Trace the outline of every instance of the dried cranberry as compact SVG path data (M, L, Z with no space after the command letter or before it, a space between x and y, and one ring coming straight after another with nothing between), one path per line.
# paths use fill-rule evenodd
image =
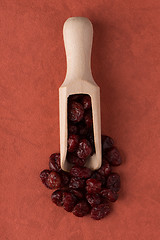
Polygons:
M102 151L104 155L112 146L113 146L114 142L112 138L108 136L102 135Z
M70 180L70 176L69 173L66 172L61 170L59 173L61 178L61 186L64 187L68 185Z
M92 173L90 169L86 167L83 167L73 166L70 171L70 174L74 177L85 178L89 178L90 177Z
M93 123L92 116L91 112L87 112L84 117L85 123L88 128L91 128Z
M84 136L86 136L88 132L88 128L87 127L84 123L80 122L77 126L79 135Z
M69 152L73 152L77 149L78 145L79 139L78 135L75 135L73 134L69 136L68 141L68 149L67 147L68 151Z
M115 173L112 173L108 176L106 185L107 187L108 188L115 192L118 192L120 189L121 183L120 182L120 178L119 174Z
M70 121L77 123L75 122L79 122L83 119L84 111L83 107L80 103L73 101L74 102L70 102L69 105L69 111L68 109L69 116L69 120L72 120Z
M91 213L91 218L96 219L94 220L99 220L103 218L108 214L110 213L110 208L108 204L103 204L105 203L101 204L92 208Z
M49 175L48 176L47 180L46 181L46 186L51 189L58 188L61 186L61 180L60 176L57 172L51 171Z
M94 140L93 127L90 132L88 134L87 138L89 141L91 145L92 149L92 154L91 152L92 156L95 152L95 147Z
M46 169L44 170L40 173L40 176L42 183L46 185L46 180L47 180L49 175L51 171Z
M99 175L101 174L96 171L95 170L91 176L91 178L92 178L96 179L102 183L102 185L105 185L106 184L106 180L105 176Z
M83 217L83 216L88 214L90 211L90 207L88 203L86 202L88 201L82 200L84 201L79 201L81 202L77 203L73 210L73 214L78 217Z
M91 97L88 95L84 95L84 97L82 99L82 103L85 110L92 108L91 107Z
M102 197L107 198L110 202L114 202L118 199L118 195L117 192L115 192L110 189L103 189L101 192Z
M69 184L69 188L77 189L80 188L84 188L85 184L85 180L83 179L78 178L74 177L72 177Z
M111 173L111 166L109 165L117 166L121 164L121 158L118 149L112 146L114 145L113 139L107 136L102 135L102 166L97 170L93 172L88 168L83 166L86 164L88 156L92 156L95 151L92 114L91 103L91 99L89 95L79 94L69 96L68 101L68 138L67 161L73 166L70 171L70 173L65 172L61 169L60 162L60 153L55 153L50 156L49 165L50 170L45 170L40 173L40 177L43 183L50 189L57 188L58 190L54 191L51 196L52 201L58 206L63 206L65 210L69 212L73 211L73 214L79 217L86 215L91 211L91 218L98 220L106 216L110 212L110 208L107 202L115 202L118 198L118 192L120 188L120 176L116 173Z
M55 171L58 172L61 170L60 161L60 153L55 153L51 155L49 159L49 167L50 169Z
M102 197L102 202L101 203L109 205L110 202L109 202L107 198Z
M101 202L101 198L99 194L86 194L86 198L89 204L93 207L100 204Z
M77 126L72 124L69 124L68 126L68 130L69 134L77 134L78 130Z
M87 159L85 158L89 157L92 152L92 150L91 145L87 139L83 139L79 141L79 143L77 151L77 156L80 158Z
M73 209L76 203L76 199L77 200L75 196L71 193L67 192L64 192L63 195L63 206L66 211L71 212Z
M53 202L54 203L58 206L62 206L63 204L63 191L61 190L57 190L53 192L51 196L51 198Z
M75 196L79 199L83 199L84 197L84 195L82 189L81 190L75 189L70 189L70 192L74 194L74 196Z
M120 154L117 148L116 147L112 147L105 155L105 157L111 165L115 166L119 166L122 162Z
M99 169L98 172L99 173L103 176L108 176L110 174L111 170L111 168L108 162L106 160Z
M67 160L71 163L76 165L77 166L81 166L81 167L85 165L86 161L86 159L81 159L77 156L73 154L67 154Z
M102 186L101 182L95 179L90 178L90 180L89 178L86 182L86 189L88 193L99 193L101 190L101 184Z

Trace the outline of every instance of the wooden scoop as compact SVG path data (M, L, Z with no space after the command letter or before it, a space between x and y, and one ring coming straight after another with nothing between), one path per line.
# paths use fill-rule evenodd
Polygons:
M95 149L95 154L88 159L85 166L93 170L100 168L102 162L101 143L101 128L100 105L100 89L94 80L92 74L90 64L92 43L93 37L93 28L91 23L88 18L80 17L73 17L66 20L64 24L63 30L63 34L67 61L67 70L65 79L63 83L59 89L59 103L60 125L60 148L61 168L65 171L69 171L71 167L71 164L67 162L66 158L67 150L68 129L67 116L67 99L69 95L76 94L86 94L90 95L92 104L93 128L94 133Z

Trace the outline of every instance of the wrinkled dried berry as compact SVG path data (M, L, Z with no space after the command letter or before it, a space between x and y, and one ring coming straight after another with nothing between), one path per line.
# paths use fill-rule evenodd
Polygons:
M89 178L90 177L92 173L90 169L85 167L83 167L73 166L70 171L70 174L74 177L85 178Z
M119 166L122 162L120 154L117 148L116 147L112 147L105 155L105 157L111 165L115 166Z
M63 195L63 206L66 211L71 212L73 209L76 203L77 199L76 198L72 193L68 192L64 192Z
M69 184L69 188L77 189L80 188L84 188L85 184L85 180L83 179L78 178L74 177L72 177Z
M87 127L87 128L91 128L93 123L92 116L91 112L87 112L84 117L85 123Z
M62 206L63 204L63 191L61 190L57 190L53 192L51 196L51 198L53 202L54 203L58 206Z
M89 178L91 179L87 179L86 184L86 189L88 193L99 193L101 190L101 184L102 186L101 182L95 179Z
M112 146L113 146L114 142L112 138L108 136L102 135L102 151L104 155Z
M82 217L86 215L90 212L90 207L88 203L84 200L82 201L81 201L78 203L76 205L73 210L73 214L78 217Z
M70 176L69 173L66 172L61 170L59 173L61 178L61 187L64 187L68 185L70 180Z
M87 139L90 143L92 148L92 153L91 154L92 156L95 152L95 147L94 140L93 127L89 133L88 132Z
M118 192L120 189L121 184L120 181L120 177L118 173L112 173L108 176L106 185L107 187L108 188L115 192Z
M46 180L47 180L49 175L51 171L47 169L43 170L40 174L40 176L42 183L46 185Z
M75 101L71 102L69 104L69 112L68 110L69 116L69 120L70 120L75 123L78 122L80 122L83 118L84 114L84 110L83 106L79 103Z
M121 158L118 149L112 146L114 145L113 139L108 136L102 136L102 166L97 170L92 172L89 168L84 167L87 162L87 159L95 153L95 149L91 103L91 99L89 95L83 94L70 95L68 99L68 131L67 160L72 167L70 173L62 171L60 164L60 153L55 153L50 156L49 165L50 170L45 170L40 173L40 177L45 186L51 189L55 188L59 189L52 193L51 198L54 203L58 206L63 206L65 210L69 212L73 211L73 214L79 217L82 217L91 211L91 218L98 220L104 217L110 212L110 208L107 202L115 202L118 198L118 192L120 188L120 176L116 173L111 173L111 166L117 166L121 164Z
M73 134L69 136L68 141L68 147L67 148L68 152L72 152L76 151L77 147L78 147L79 139L78 135L75 135Z
M91 211L91 218L96 219L94 220L99 220L103 218L108 214L110 213L110 208L108 204L100 204L100 205L93 207Z
M49 174L47 179L46 180L46 186L51 189L58 188L61 186L61 180L60 176L57 172L51 171L50 174Z
M87 110L91 108L91 97L88 95L84 95L84 97L82 99L82 104L85 110Z
M68 126L68 130L69 134L77 134L78 130L77 126L72 124L69 124Z
M106 160L99 169L98 172L99 173L103 176L108 176L110 174L111 170L111 168L108 162Z
M67 157L68 162L69 162L76 165L77 166L81 166L81 167L85 165L86 161L86 159L81 159L77 156L73 154L68 154Z
M91 174L91 178L92 178L96 179L102 183L102 185L105 185L106 184L106 180L105 176L99 175L101 174L97 172L99 171L94 171L92 175Z
M51 155L49 159L49 168L54 171L59 172L61 170L60 161L60 153L55 153Z
M114 202L118 199L118 195L117 192L115 192L110 189L103 189L101 192L102 197L107 198L109 201Z
M82 189L81 190L75 189L70 189L69 191L74 194L75 197L76 195L76 198L81 199L85 198L84 197L84 195Z
M78 149L77 150L77 156L80 158L85 159L90 156L90 155L92 152L92 150L91 145L87 139L83 139L79 141Z
M84 123L80 122L77 126L79 135L80 135L85 137L86 136L88 132L88 128L87 127Z
M101 202L101 198L99 194L86 194L86 198L89 204L93 207L99 205Z

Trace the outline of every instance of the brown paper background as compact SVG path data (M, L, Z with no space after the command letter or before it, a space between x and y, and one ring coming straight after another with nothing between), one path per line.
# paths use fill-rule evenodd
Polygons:
M96 239L103 240L159 240L160 232L158 228L160 224L160 174L159 167L160 145L160 6L160 0L89 0L85 1L61 0L0 0L0 157L1 161L0 168L0 209L1 213L0 228L0 240L45 240L49 239L84 240ZM66 64L62 33L63 22L70 16L86 16L92 21L94 28L94 39L92 57L92 66L94 78L100 87L101 93L102 132L113 137L123 156L123 165L116 170L122 177L122 188L119 199L114 205L112 214L100 221L94 221L90 217L78 218L51 203L50 196L53 190L47 190L41 183L39 177L40 171L48 167L48 158L51 153L59 151L58 89L65 78Z

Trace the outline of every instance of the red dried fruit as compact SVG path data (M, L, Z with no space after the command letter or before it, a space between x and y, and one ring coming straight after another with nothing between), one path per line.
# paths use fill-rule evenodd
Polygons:
M78 203L76 205L73 210L73 214L78 217L82 217L86 215L90 212L90 207L88 203L84 200L82 201L81 201Z
M88 193L99 193L101 190L101 184L102 186L101 182L95 179L89 178L91 179L87 179L86 184L86 189Z
M102 203L105 204L109 205L109 202L107 198L103 198L102 196Z
M84 197L84 195L82 189L81 190L75 189L70 189L69 191L75 195L73 196L75 196L79 199L83 199Z
M83 139L79 141L79 143L77 151L77 156L80 158L85 159L91 155L92 151L91 145L87 139Z
M105 176L99 175L101 174L96 171L95 170L91 176L91 178L92 178L96 179L102 183L102 185L105 185L106 184L106 180Z
M77 165L75 166L80 166L81 167L85 165L86 161L86 159L81 159L77 156L73 154L67 154L67 160L71 163Z
M101 198L99 194L86 194L86 198L89 204L93 207L99 205L101 202Z
M85 113L84 117L85 123L87 127L87 128L91 128L93 123L91 111L90 111L86 113Z
M110 213L110 208L108 204L102 203L104 204L101 204L92 208L91 213L91 218L96 219L94 220L99 220L103 218L108 214Z
M88 131L88 129L86 125L82 122L80 122L77 126L79 135L86 137L85 136L87 135Z
M115 166L119 166L122 162L120 154L117 148L115 147L113 147L104 155L105 157L111 165Z
M66 211L71 212L73 209L76 203L77 199L76 198L72 193L68 192L64 192L63 195L63 206Z
M55 153L51 155L49 159L49 167L50 169L55 171L58 172L61 170L60 161L60 153Z
M52 201L58 206L63 206L65 210L69 212L73 211L73 214L79 217L82 217L90 212L92 206L91 217L98 220L104 217L111 211L107 201L113 202L117 200L118 196L117 192L120 190L120 176L116 173L111 173L111 169L110 165L117 166L121 164L121 159L117 148L112 146L114 145L113 139L107 136L102 135L102 167L93 172L88 168L84 167L89 156L92 156L95 151L95 147L93 129L93 125L91 103L91 99L89 95L79 94L69 96L68 101L68 142L67 161L73 165L69 173L62 171L60 164L60 153L55 153L50 156L49 164L50 170L45 170L41 172L40 177L45 186L51 189L58 188L58 190L54 191L51 196Z
M77 134L78 130L77 126L72 124L69 124L68 126L68 130L69 134Z
M103 176L108 176L110 174L111 170L111 168L108 162L106 161L104 162L103 162L102 166L99 168L98 173L99 173Z
M102 153L104 154L113 146L114 142L112 138L108 136L102 135Z
M70 176L69 173L66 172L62 170L59 172L61 179L61 187L64 187L68 185L70 180Z
M120 177L118 173L112 173L108 176L106 185L107 187L108 188L115 192L118 192L120 189L121 184L120 181Z
M58 188L61 186L61 180L60 176L57 172L51 171L50 174L49 174L47 179L46 180L46 186L51 189Z
M47 180L49 175L51 171L47 169L43 170L40 174L40 176L42 183L46 185L46 180Z
M95 147L94 140L93 127L88 134L87 139L88 139L90 143L92 148L92 153L91 154L92 156L95 152Z
M83 167L73 166L70 171L70 174L74 177L85 178L89 178L91 176L92 172L89 168Z
M51 198L53 202L54 203L58 206L62 206L63 204L63 191L61 190L57 190L53 192L51 196Z
M67 148L68 152L72 152L76 151L77 147L78 147L79 139L78 135L75 135L73 134L69 136L68 141L68 147Z
M103 189L101 192L102 197L107 198L109 201L114 202L118 199L118 195L117 192L115 192L110 189Z
M75 178L77 177L72 177L69 184L69 188L77 189L80 188L84 188L85 184L85 179Z
M82 99L82 103L85 110L87 110L91 108L91 97L88 95L84 95L84 97Z
M70 120L75 123L78 122L79 122L83 119L84 111L83 106L79 103L75 101L69 103L69 108L68 112L69 116L69 120Z

